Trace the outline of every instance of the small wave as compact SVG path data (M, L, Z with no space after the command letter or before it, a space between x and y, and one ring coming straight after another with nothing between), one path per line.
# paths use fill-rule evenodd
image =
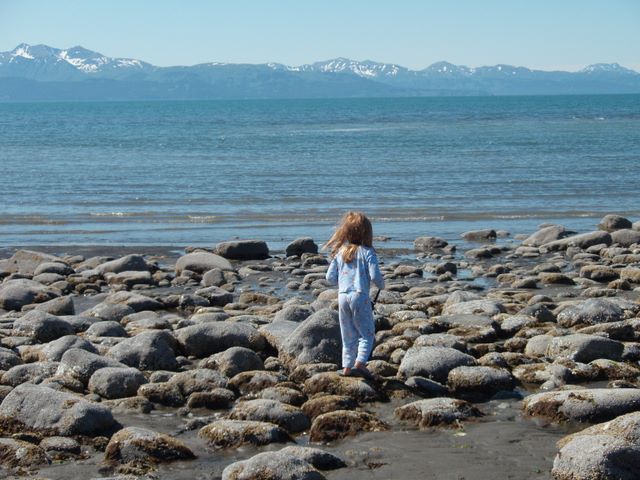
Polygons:
M64 225L68 224L68 220L51 218L35 215L15 216L12 215L8 216L4 216L0 217L0 225Z
M377 221L384 222L405 221L409 222L414 221L444 221L446 218L442 215L438 215L436 216L412 216L384 217L372 216L372 220Z
M122 217L139 216L143 216L143 214L136 213L130 212L92 212L91 211L90 216L95 217Z
M141 218L157 218L170 217L173 215L166 215L158 211L139 211L133 212L115 211L110 212L89 212L87 217L95 217L103 219L103 221L110 221L107 219L114 219L114 221L118 221L118 219ZM78 216L86 218L87 214L82 214Z
M209 215L188 215L187 217L191 223L215 223L220 221L220 217L219 216Z

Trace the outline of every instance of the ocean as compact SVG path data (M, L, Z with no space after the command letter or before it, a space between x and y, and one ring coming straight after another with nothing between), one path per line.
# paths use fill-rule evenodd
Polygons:
M416 236L435 235L454 240L467 230L486 228L505 229L513 234L533 232L542 223L559 223L578 231L592 230L605 213L619 213L637 221L640 213L640 95L473 97L174 102L0 104L0 161L3 183L0 193L0 246L53 245L123 245L210 246L233 237L266 239L272 249L280 249L297 236L312 236L318 242L326 241L343 212L352 209L362 210L374 220L374 235L388 237L386 247L408 247Z

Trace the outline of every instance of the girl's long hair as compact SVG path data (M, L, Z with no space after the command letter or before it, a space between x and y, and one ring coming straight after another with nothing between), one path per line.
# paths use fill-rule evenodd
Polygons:
M340 224L333 235L324 245L323 249L329 249L331 258L336 256L340 253L345 263L351 263L356 255L359 246L372 247L373 237L372 225L369 219L363 213L350 211L345 214Z

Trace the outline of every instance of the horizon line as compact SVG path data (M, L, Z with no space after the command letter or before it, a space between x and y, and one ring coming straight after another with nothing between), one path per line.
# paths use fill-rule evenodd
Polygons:
M43 43L30 44L26 42L21 42L10 50L0 51L0 53L11 53L23 46L32 47L42 46L58 50L65 51L76 48L81 48L111 59L124 59L141 61L157 68L193 67L203 65L237 65L266 66L277 65L292 69L339 60L343 60L360 63L364 63L368 62L383 65L389 65L401 68L411 72L418 72L423 71L435 65L443 63L471 70L475 70L486 67L494 67L505 66L517 68L523 68L532 71L546 72L551 73L556 72L579 73L592 66L603 65L615 65L640 75L640 70L624 66L618 62L600 62L590 63L577 70L545 69L505 63L497 63L492 65L486 64L473 67L463 64L458 64L445 60L439 60L419 69L407 67L394 62L383 62L369 59L357 60L352 58L341 56L294 65L276 61L270 61L254 63L248 62L236 62L208 61L192 64L157 65L139 58L115 56L110 56L83 46L79 44L69 47L64 48L56 47Z

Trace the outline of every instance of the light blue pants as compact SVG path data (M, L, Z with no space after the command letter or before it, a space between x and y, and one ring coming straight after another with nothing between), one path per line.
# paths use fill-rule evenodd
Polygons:
M343 345L342 352L342 362L343 368L353 368L356 362L366 363L369 358L375 342L375 327L371 303L371 301L368 294L356 292L342 293L338 295L339 311L339 320Z

